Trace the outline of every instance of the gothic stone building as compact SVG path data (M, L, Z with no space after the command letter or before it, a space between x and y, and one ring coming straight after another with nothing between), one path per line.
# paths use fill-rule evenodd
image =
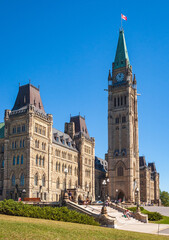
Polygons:
M1 199L8 198L17 199L22 193L22 197L36 198L38 197L45 201L58 201L61 194L61 191L65 189L65 182L68 189L78 189L82 192L80 198L84 198L88 194L90 199L95 200L95 142L94 138L90 137L87 128L84 117L79 116L71 117L69 123L65 123L65 133L53 128L53 116L45 112L40 95L39 89L30 84L19 87L19 91L13 109L5 111L4 123L0 124L0 162L1 166L0 175L0 195ZM66 167L68 170L67 178L64 172Z
M110 181L109 188L109 193L112 199L117 199L116 198L124 200L128 202L135 202L140 200L149 200L144 196L145 192L141 190L143 182L141 180L141 187L140 184L140 176L142 169L140 172L138 136L138 122L137 99L137 84L135 74L133 77L132 67L129 60L123 29L119 31L119 36L115 59L112 65L112 71L109 71L108 82L108 173ZM159 194L155 194L154 192L159 191L159 178L158 176L155 181L151 174L146 174L146 181L149 182L154 181L151 183L158 187L151 188L150 192L151 197L156 203L159 199Z

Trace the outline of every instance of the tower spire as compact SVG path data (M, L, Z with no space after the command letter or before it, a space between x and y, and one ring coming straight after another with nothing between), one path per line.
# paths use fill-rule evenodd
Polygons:
M122 29L120 29L119 33L119 37L117 46L115 58L114 65L114 69L115 69L128 66L130 67L130 63L127 49L124 33L124 30Z

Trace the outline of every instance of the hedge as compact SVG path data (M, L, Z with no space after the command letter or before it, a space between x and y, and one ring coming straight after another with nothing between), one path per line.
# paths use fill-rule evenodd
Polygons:
M94 218L84 214L71 210L70 210L66 207L42 207L25 204L21 202L14 202L16 201L9 199L11 200L5 200L0 202L0 214L3 214L17 216L29 217L34 218L47 219L51 220L68 222L85 224L98 226L100 224L94 220Z
M148 215L148 220L153 221L157 221L162 219L163 217L160 213L156 212L150 212L146 210L142 207L140 207L141 212L142 212ZM137 207L136 209L136 207L127 208L131 211L134 212L136 212Z

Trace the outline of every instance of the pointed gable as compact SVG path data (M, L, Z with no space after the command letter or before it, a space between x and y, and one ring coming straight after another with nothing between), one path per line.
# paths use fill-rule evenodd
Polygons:
M114 65L114 69L121 68L121 67L125 67L127 62L128 67L129 66L130 66L129 58L126 44L125 39L124 32L125 31L121 30L120 29L118 42L115 58Z
M40 95L39 89L34 86L30 84L28 84L19 87L19 91L13 108L12 111L21 109L22 108L30 104L34 105L36 108L36 109L41 111L45 113L45 112Z

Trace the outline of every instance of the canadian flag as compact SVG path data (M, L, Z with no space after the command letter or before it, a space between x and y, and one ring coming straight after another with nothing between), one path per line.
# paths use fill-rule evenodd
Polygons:
M122 19L127 21L127 17L125 15L121 14L121 17Z

